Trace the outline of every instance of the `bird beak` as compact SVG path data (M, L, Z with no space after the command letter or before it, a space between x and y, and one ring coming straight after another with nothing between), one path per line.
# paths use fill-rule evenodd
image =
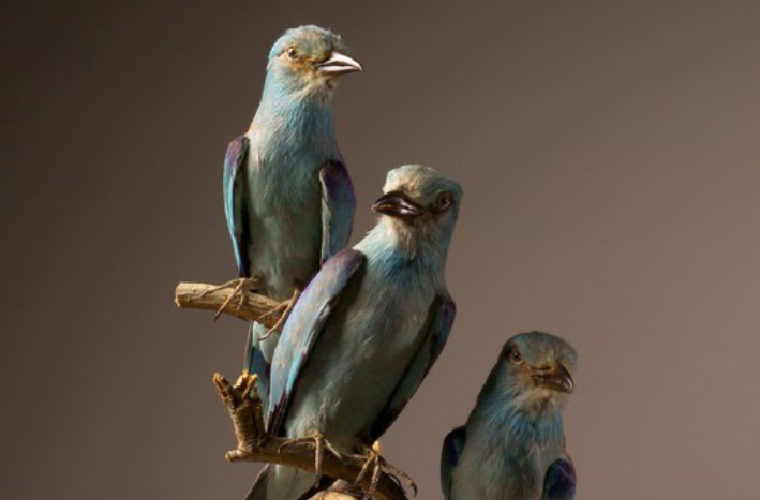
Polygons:
M363 71L361 66L355 59L336 51L332 51L329 58L325 61L315 65L319 73L333 75L346 73L356 71Z
M574 387L573 379L565 366L560 363L556 363L548 368L534 368L533 379L538 385L558 392L571 393Z
M380 198L373 204L372 208L374 212L397 217L414 217L419 215L423 212L423 208L419 205L406 197L400 192L394 191L386 194Z

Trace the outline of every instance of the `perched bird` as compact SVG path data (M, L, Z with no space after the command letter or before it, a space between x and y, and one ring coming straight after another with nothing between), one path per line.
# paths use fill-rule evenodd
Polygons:
M247 289L255 289L292 306L298 293L308 282L324 261L346 246L351 233L355 208L353 187L335 139L331 101L340 77L346 73L361 70L361 66L346 54L347 49L341 37L317 26L310 25L289 29L275 42L269 54L266 79L261 100L249 129L245 134L229 143L224 161L223 176L224 211L237 262L239 278L217 288L235 287L227 302ZM246 368L258 375L258 391L265 397L267 393L268 364L279 336L255 321L251 326L247 349Z
M305 290L286 322L273 360L268 425L269 434L294 438L314 438L317 462L320 450L329 447L347 453L366 452L376 468L382 460L370 446L395 420L421 383L444 346L455 316L455 305L447 292L444 276L448 247L458 215L462 194L459 184L446 175L422 166L405 166L388 172L382 197L375 202L372 209L380 215L377 224L353 249L345 249L327 261ZM260 474L249 495L249 499L290 500L299 498L315 485L315 475L280 466L269 466Z
M576 475L570 457L566 454L562 410L573 388L572 376L577 364L577 352L561 338L546 333L530 332L514 336L507 341L478 397L476 406L465 425L454 429L444 441L441 463L442 486L445 500L569 500L575 497Z

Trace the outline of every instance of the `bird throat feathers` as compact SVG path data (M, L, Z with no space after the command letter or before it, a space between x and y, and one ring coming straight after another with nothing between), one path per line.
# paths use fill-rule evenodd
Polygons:
M400 257L406 261L427 268L429 272L439 275L443 279L450 235L440 228L426 225L413 225L401 218L385 215L381 215L375 228L369 233L365 239L368 245L376 247L382 245L386 247L383 251L390 252Z

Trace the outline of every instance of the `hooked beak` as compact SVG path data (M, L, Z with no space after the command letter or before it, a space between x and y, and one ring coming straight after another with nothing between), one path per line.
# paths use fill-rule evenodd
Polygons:
M357 71L363 71L361 66L355 59L336 51L332 51L329 58L323 62L315 65L319 73L334 75Z
M390 192L381 197L373 204L372 208L374 212L397 217L414 217L420 215L423 211L422 207L409 199L399 192Z
M556 363L548 368L534 368L534 372L532 376L534 380L538 385L558 392L569 393L573 391L574 384L571 375L562 363Z

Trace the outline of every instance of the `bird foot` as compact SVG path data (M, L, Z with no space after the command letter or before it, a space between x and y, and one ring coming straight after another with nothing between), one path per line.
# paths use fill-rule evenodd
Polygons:
M252 291L257 283L256 278L235 278L237 279L230 280L223 284L209 289L203 292L200 297L203 298L208 294L216 291L229 288L233 289L232 293L227 297L223 303L215 313L213 319L216 320L220 317L223 311L230 302L237 296L239 296L236 311L239 312L245 299L245 293Z
M387 460L380 454L381 448L379 440L374 442L372 446L366 449L365 462L355 481L356 484L360 483L371 470L372 472L370 486L363 499L372 499L376 491L383 471L387 471L390 475L401 479L411 487L416 497L417 493L417 485L408 474L387 462Z
M314 448L314 454L315 460L314 464L316 479L318 484L323 474L323 465L325 450L330 453L341 461L343 460L341 455L330 443L321 432L315 431L312 436L307 438L287 439L278 448L279 453L285 448L297 445L306 445Z
M265 334L259 337L259 341L266 339L275 331L280 331L289 314L297 302L301 292L298 288L295 288L292 297L286 301L271 309L257 319L261 320L278 313L280 314L280 316L276 323L270 328L269 328Z

